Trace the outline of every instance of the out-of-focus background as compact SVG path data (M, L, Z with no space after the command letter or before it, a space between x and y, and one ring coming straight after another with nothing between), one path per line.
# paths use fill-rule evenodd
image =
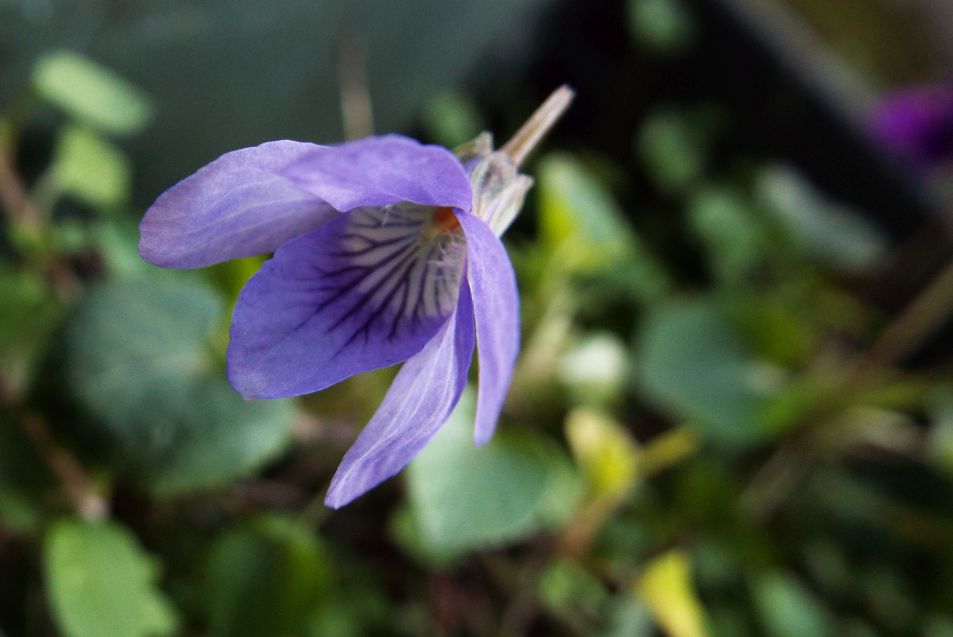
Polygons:
M953 636L953 4L946 0L417 0L413 2L0 0L0 637L323 636L374 635L593 635L605 637L794 637ZM484 448L471 447L472 394L409 469L343 510L325 510L322 495L338 461L380 402L394 370L362 375L311 397L242 402L224 380L229 308L263 257L192 272L161 271L138 258L136 224L157 194L226 151L283 137L329 144L372 132L400 132L453 148L487 129L503 142L552 90L565 82L578 92L573 106L525 168L536 182L521 216L505 236L522 294L523 351L496 439Z

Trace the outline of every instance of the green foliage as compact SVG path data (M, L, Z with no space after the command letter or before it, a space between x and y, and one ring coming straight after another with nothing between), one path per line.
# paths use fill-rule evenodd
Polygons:
M740 194L729 189L719 188L705 188L694 194L689 203L688 212L689 229L697 236L706 249L706 256L716 280L729 284L737 284L747 275L755 270L764 257L768 244L763 230L754 212Z
M328 589L330 574L327 558L313 531L291 519L270 514L249 521L227 533L215 543L208 561L205 600L209 634L215 637L278 637L291 634L301 634L320 598Z
M693 44L697 36L697 27L693 13L682 0L630 0L627 4L629 28L635 42L655 52L668 55L683 52Z
M664 193L673 195L687 193L699 180L705 171L707 160L704 135L684 114L670 109L663 109L653 113L644 121L636 136L635 145L636 152L643 165L646 172L660 190Z
M478 448L473 446L471 429L475 405L474 396L467 392L448 422L411 464L408 470L409 497L420 532L429 545L443 551L461 552L515 541L537 531L565 520L576 497L577 484L566 458L546 440L529 434L519 436L501 432L488 444Z
M625 285L636 299L646 301L657 299L670 286L666 272L629 226L624 214L605 185L580 161L566 155L552 155L539 162L538 187L540 238L542 247L548 257L547 274L566 273L585 277L614 270L626 272Z
M62 311L61 305L42 279L33 273L0 266L0 365L11 384L20 385L28 374L39 349L44 345Z
M142 92L112 72L89 59L71 51L59 51L47 54L35 64L33 76L33 87L42 97L82 122L108 133L129 134L139 131L148 123L152 116L152 108L148 99Z
M438 143L451 148L458 146L476 137L484 128L481 115L472 100L465 95L455 91L443 91L431 100L424 114L424 122L431 137Z
M838 269L859 270L871 267L880 261L886 253L885 241L880 231L857 212L827 199L803 177L789 168L774 166L765 168L759 179L758 192L767 210L782 223L786 231L798 244L807 256L820 262Z
M120 150L88 129L68 125L60 134L51 168L52 178L60 189L95 207L109 208L121 205L127 200L130 183L130 168L127 159Z
M674 417L697 426L707 438L714 442L732 447L750 443L761 438L764 432L759 429L759 418L774 390L774 379L765 366L756 359L717 305L704 299L671 300L650 309L638 331L635 349L636 382L639 390Z
M62 405L58 418L51 423L89 455L154 492L169 493L217 484L248 472L278 452L287 441L291 407L284 401L245 402L231 389L216 366L208 343L222 316L221 302L204 286L174 277L153 276L103 284L90 291L70 316L48 368L48 377L59 381L43 390ZM71 430L66 415L81 415L85 426L79 431Z
M54 616L65 637L160 637L173 634L178 621L166 598L156 589L158 566L154 559L143 551L129 531L113 523L64 520L54 525L49 532L44 548L44 568L47 589Z
M778 574L766 574L759 577L753 584L753 597L759 609L766 634L772 637L822 637L832 634L829 619L825 611L811 594L791 576Z

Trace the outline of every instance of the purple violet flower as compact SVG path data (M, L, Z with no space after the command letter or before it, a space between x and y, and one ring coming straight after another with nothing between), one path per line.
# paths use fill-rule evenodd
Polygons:
M953 160L953 85L939 85L908 89L890 94L876 108L872 117L873 132L880 141L892 151L913 163L928 168Z
M397 135L373 137L329 147L290 141L276 141L227 153L163 193L147 211L141 223L140 253L147 262L170 268L198 268L241 257L275 252L240 292L233 315L227 357L229 383L245 398L289 397L318 391L359 373L405 362L378 410L342 460L325 499L328 506L339 508L400 471L430 440L449 416L464 389L475 345L480 357L474 443L483 444L491 438L505 399L519 347L518 293L513 268L499 239L517 213L533 180L517 171L521 162L571 102L573 92L564 86L555 92L505 146L495 152L487 132L454 153Z

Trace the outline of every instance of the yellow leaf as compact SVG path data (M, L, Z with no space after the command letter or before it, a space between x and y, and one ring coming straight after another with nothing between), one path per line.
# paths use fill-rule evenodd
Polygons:
M640 451L636 443L625 429L610 417L599 411L579 408L571 412L566 419L566 435L574 456L582 469L594 499L614 501L621 500L633 486L638 470Z
M647 566L635 585L635 593L647 606L657 622L669 637L707 637L703 608L697 597L691 578L691 566L689 558L683 551L673 550L654 558Z

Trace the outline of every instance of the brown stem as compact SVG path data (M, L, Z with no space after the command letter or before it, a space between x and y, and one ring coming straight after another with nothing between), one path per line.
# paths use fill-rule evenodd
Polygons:
M850 385L858 385L878 376L884 371L901 362L927 340L953 313L953 259L944 268L880 335L856 366L851 375Z
M43 217L40 210L30 200L25 185L16 171L14 166L13 151L12 145L7 140L0 137L0 202L10 219L31 230L39 230L43 224Z
M14 423L19 426L51 471L59 480L78 514L83 518L89 520L103 519L109 513L106 501L96 490L81 464L67 451L57 444L42 416L20 404L11 393L10 389L0 377L0 406L4 407Z

